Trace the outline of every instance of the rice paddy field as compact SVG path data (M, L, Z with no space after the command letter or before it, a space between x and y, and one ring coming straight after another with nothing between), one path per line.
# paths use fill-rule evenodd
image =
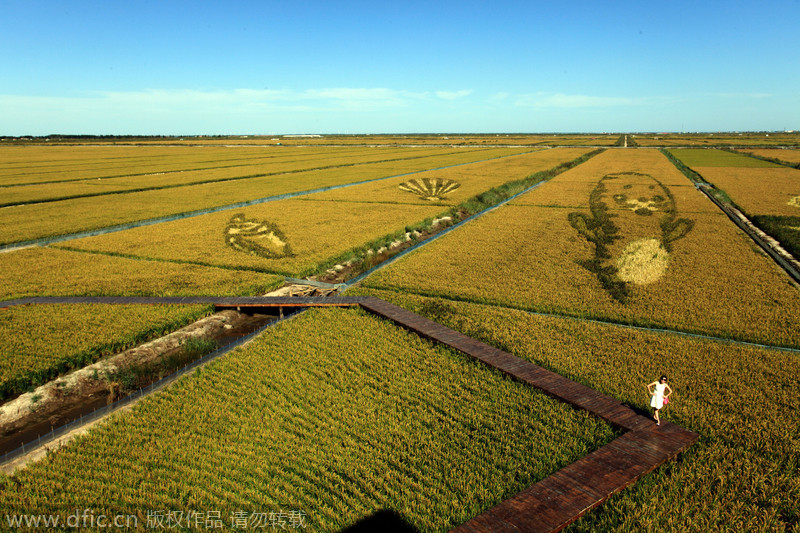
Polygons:
M164 187L127 191L105 191L103 195L81 196L62 195L60 183L53 184L57 191L52 197L64 196L60 200L35 203L13 203L0 211L0 244L16 243L168 216L172 216L225 206L238 202L250 202L282 195L382 178L489 159L526 151L522 148L490 148L478 150L468 148L464 150L443 149L435 156L418 158L409 153L403 158L374 163L350 164L347 159L338 159L338 148L331 148L327 155L333 162L320 169L301 172L279 172L271 166L271 173L259 172L250 169L237 171L238 179L225 178L198 184L186 183L179 186L169 177L159 178ZM2 191L13 198L17 187L8 187ZM321 162L307 164L310 169L318 168ZM190 167L196 164L190 161L184 164ZM73 176L73 168L66 175Z
M36 247L0 254L0 264L3 271L3 283L0 294L3 299L37 296L134 296L253 295L267 292L280 284L282 280L279 276L258 272L226 269L179 263L137 260L130 258L83 253L60 249Z
M0 399L27 391L30 386L43 384L54 377L93 362L103 357L137 345L187 324L210 312L206 306L44 305L12 308L0 314L0 338L5 339L0 348Z
M668 146L674 156L729 195L748 215L790 220L796 169L706 145L776 146L796 138L728 135L629 135L640 148L613 148L620 135L359 136L146 140L115 144L0 144L0 238L2 245L44 241L0 252L0 300L32 296L250 296L268 293L289 277L317 275L357 251L431 225L432 220L455 213L491 191L558 168L530 190L381 267L344 295L374 295L648 412L646 384L666 373L675 392L661 417L701 434L698 443L570 525L567 531L792 531L800 527L800 431L796 422L796 376L800 363L800 289L654 146ZM615 439L620 433L595 416L562 403L456 352L358 309L314 309L273 325L251 341L111 416L26 468L0 476L0 515L74 513L76 508L135 517L141 530L155 521L187 530L210 524L236 530L235 519L281 513L285 524L334 533L386 512L414 531L448 531ZM0 390L7 397L209 314L208 306L72 305L0 308Z
M394 509L407 521L424 530L447 530L610 440L615 435L608 426L475 363L357 310L310 311L272 329L251 345L182 380L167 392L141 402L131 414L119 417L74 445L25 470L0 493L0 514L23 507L37 513L65 513L90 497L99 512L133 514L147 524L144 508L180 511L215 508L227 520L232 512L303 509L309 530L337 531L380 509ZM104 465L98 470L84 468L87 462Z
M800 165L800 150L796 149L751 149L747 150L741 150L745 153L751 154L770 160L787 163L791 165Z
M610 150L562 174L507 205L434 242L403 260L381 270L365 282L368 286L544 312L652 327L666 328L756 342L800 347L800 330L796 327L800 309L797 290L783 272L741 233L656 150ZM609 267L621 271L622 277L605 275ZM751 320L755 312L760 321Z
M463 167L429 171L414 175L416 181L451 180L460 185L457 189L439 198L431 199L400 189L401 185L410 179L406 176L263 204L238 211L227 211L71 241L58 246L78 250L233 268L248 269L298 277L311 274L323 263L365 243L433 218L446 215L451 207L491 188L564 163L586 153L586 149L561 148L478 163ZM281 230L284 247L270 256L242 253L225 240L225 230L231 219L240 213L246 220L268 221ZM290 252L285 252L285 245L290 245Z
M756 224L767 233L774 237L795 256L800 255L800 169L795 168L752 157L739 153L733 153L717 150L684 150L672 150L672 153L706 180L722 191ZM775 152L792 152L788 150L771 150Z
M618 531L791 531L800 518L800 480L798 476L800 444L793 393L800 353L737 344L527 312L502 306L458 301L451 298L431 298L398 291L362 289L357 292L373 295L394 303L646 410L650 401L644 386L663 373L669 376L674 395L665 415L669 420L700 433L700 441L671 464L665 465L572 524L566 531L575 532Z

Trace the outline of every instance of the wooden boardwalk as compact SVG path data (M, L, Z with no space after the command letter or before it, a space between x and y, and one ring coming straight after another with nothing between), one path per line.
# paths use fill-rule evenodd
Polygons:
M640 415L617 400L536 365L382 300L370 297L361 302L362 307L432 340L445 344L531 385L560 400L592 413L625 432L622 436L453 530L460 533L507 532L557 532L607 499L690 446L699 438L698 434L667 422L658 427L649 417Z
M91 304L213 304L218 308L298 307L331 306L347 307L358 306L431 340L447 345L577 408L585 409L625 432L617 439L454 529L457 533L512 532L553 532L561 529L690 446L698 439L700 435L668 422L656 427L653 421L611 397L397 306L373 297L46 297L34 297L0 302L0 309L16 305L80 303Z

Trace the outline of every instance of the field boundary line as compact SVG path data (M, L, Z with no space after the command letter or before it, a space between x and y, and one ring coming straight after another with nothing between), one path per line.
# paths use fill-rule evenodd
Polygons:
M360 305L365 310L391 321L427 339L446 345L574 407L588 411L625 432L618 438L452 530L459 533L514 531L556 532L560 530L665 462L674 458L697 441L700 435L668 422L656 427L652 419L641 415L620 401L574 381L404 309L374 297L367 297Z
M207 167L188 168L186 169L144 172L93 177L89 178L62 179L58 180L36 182L16 183L9 184L4 186L9 188L36 185L45 185L63 183L79 183L85 181L90 181L100 179L111 179L157 175L177 174L187 172L198 172L208 170L216 170L230 168L254 166L258 166L259 162L255 164L238 164ZM292 170L255 175L241 176L237 178L227 178L230 179L245 179L251 177L274 175L285 173L292 173L316 170L320 169L353 166L360 164L378 163L399 160L397 159L389 159L370 162L365 162L340 165L330 165L326 167L317 167L305 169ZM279 156L270 156L268 157L260 157L255 159L271 160ZM416 159L426 157L422 154L409 159ZM313 159L304 159L301 161L310 161ZM17 168L26 168L23 166ZM452 153L456 153L455 149Z
M54 429L44 435L39 436L36 440L5 453L0 460L0 471L10 474L16 469L25 465L29 456L32 460L41 455L40 451L48 444L57 440L59 446L64 444L59 439L75 431L95 423L125 408L130 407L142 398L163 389L181 377L247 343L255 338L267 329L279 323L292 318L306 309L302 309L297 312L277 318L253 332L222 347L190 363L170 374L108 405L97 408L91 412Z
M428 155L405 158L391 159L376 161L351 163L340 165L332 165L284 171L280 171L246 175L215 179L201 180L196 182L157 186L134 188L116 191L87 193L71 195L55 198L48 198L37 200L0 203L0 208L22 205L35 205L45 203L51 203L73 199L129 194L141 192L170 189L198 185L236 181L266 177L286 175L322 170L326 170L392 162L407 161L429 157L437 157L433 155ZM83 181L90 181L100 179L113 179L129 177L146 176L154 173L113 176L75 180L66 180L61 183L79 183ZM185 170L164 172L163 174L202 171L202 169ZM38 182L30 184L13 184L5 187L39 186ZM234 168L239 165L228 167L216 167L209 170L215 170L219 168ZM44 182L45 186L54 182ZM470 150L469 152L474 152L479 150Z
M152 257L141 255L132 254L99 250L84 249L65 245L52 246L52 249L85 254L106 256L141 261L145 261L183 265L192 265L210 268L216 268L229 271L242 272L255 272L261 274L266 274L284 277L288 276L292 273L288 271L269 270L251 266L215 264L185 259Z
M374 272L392 263L406 255L433 241L486 214L505 205L521 195L531 191L549 181L550 180L546 179L536 183L504 200L472 215L447 228L416 244L392 256L379 264L351 279L345 282L342 291L360 282Z
M458 298L437 294L421 292L406 288L401 290L396 288L376 286L366 286L365 289L370 289L394 292L400 294L410 294L421 297L438 299L451 302L478 305L523 312L527 314L549 318L556 318L580 322L584 322L662 334L679 336L748 347L790 352L800 354L800 348L776 345L772 345L742 340L674 329L646 326L629 323L550 312L540 311L494 302L479 301L465 298Z
M661 150L668 160L707 197L738 227L758 245L778 266L784 270L795 283L800 283L800 262L791 254L783 248L779 241L754 224L730 199L725 191L708 182L696 171L685 164L667 150ZM717 191L725 195L725 199L720 199L715 193Z
M704 183L696 185L698 189L714 203L719 209L757 244L766 252L768 256L784 270L796 283L800 283L800 261L782 247L779 242L754 224L743 212L735 207L716 198L712 191L717 189L713 185Z
M370 179L351 183L335 185L265 197L214 207L196 210L109 226L63 235L57 235L10 243L0 244L0 253L14 251L25 247L38 246L95 236L168 222L257 205L274 201L294 198L348 187L417 174L469 165L539 152L544 150L534 150L532 151L446 166L427 169Z

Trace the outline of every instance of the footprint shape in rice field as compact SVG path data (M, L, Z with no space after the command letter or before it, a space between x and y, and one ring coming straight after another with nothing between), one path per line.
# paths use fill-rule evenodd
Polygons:
M694 222L686 218L679 218L674 198L668 188L651 176L639 173L619 173L604 176L591 193L589 201L590 213L574 212L569 214L569 222L577 232L594 246L594 258L578 262L585 268L596 275L602 286L615 300L624 303L630 298L630 285L646 285L658 280L665 274L674 242L684 237L692 230ZM637 215L632 221L626 211ZM614 219L620 219L621 225L616 224Z
M275 224L267 221L247 220L244 215L240 213L233 216L225 229L225 243L235 250L267 258L276 258L292 256L292 250L284 234Z
M440 201L447 195L460 187L460 183L448 179L430 178L416 178L400 184L399 188L404 191L416 194L422 199L430 201Z

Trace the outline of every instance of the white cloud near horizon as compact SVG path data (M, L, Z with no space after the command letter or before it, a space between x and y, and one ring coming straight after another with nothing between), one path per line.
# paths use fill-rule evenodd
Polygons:
M233 112L281 111L299 112L344 109L351 111L372 111L383 108L400 108L426 101L434 101L433 93L408 91L383 88L324 88L298 91L294 90L273 90L241 89L226 90L164 89L147 89L139 91L98 91L78 96L37 96L0 94L0 110L8 110L18 115L22 110L40 111L44 109L69 113L73 110L115 110L120 112L133 109L144 111L169 109L175 112L183 110L224 109ZM462 91L453 92L441 91L434 93L438 98L450 100L462 97L472 91Z
M539 93L525 94L516 96L515 105L522 107L555 108L611 107L622 106L645 105L653 103L653 99L645 97L636 98L624 97L604 97L578 94L548 93L543 93ZM508 96L506 92L501 94Z
M223 134L273 132L296 133L312 132L471 131L680 131L688 118L682 118L676 125L669 117L696 117L707 111L748 102L776 100L777 96L764 93L705 93L681 97L654 95L629 97L547 92L516 93L512 92L477 93L470 89L415 91L386 88L331 87L308 89L146 89L134 91L98 91L66 96L0 94L0 135L43 135L55 133L119 134ZM727 129L745 129L733 121ZM591 120L587 119L584 109L593 111ZM783 117L783 108L778 108L777 115ZM699 124L692 129L704 129Z
M217 133L259 131L266 128L270 131L336 131L340 128L373 128L382 129L402 115L407 124L422 123L420 119L443 112L440 108L450 102L467 96L472 90L421 92L383 88L356 88L340 87L299 90L238 89L220 90L174 89L147 89L135 91L96 91L72 96L43 96L0 94L0 135L43 135L53 133L110 133L117 132L162 133L183 132Z
M769 93L717 93L712 96L723 98L753 99L759 100L773 97L773 94Z
M473 90L461 90L457 91L436 91L435 94L438 98L446 100L454 100L462 98L467 96L471 94Z

